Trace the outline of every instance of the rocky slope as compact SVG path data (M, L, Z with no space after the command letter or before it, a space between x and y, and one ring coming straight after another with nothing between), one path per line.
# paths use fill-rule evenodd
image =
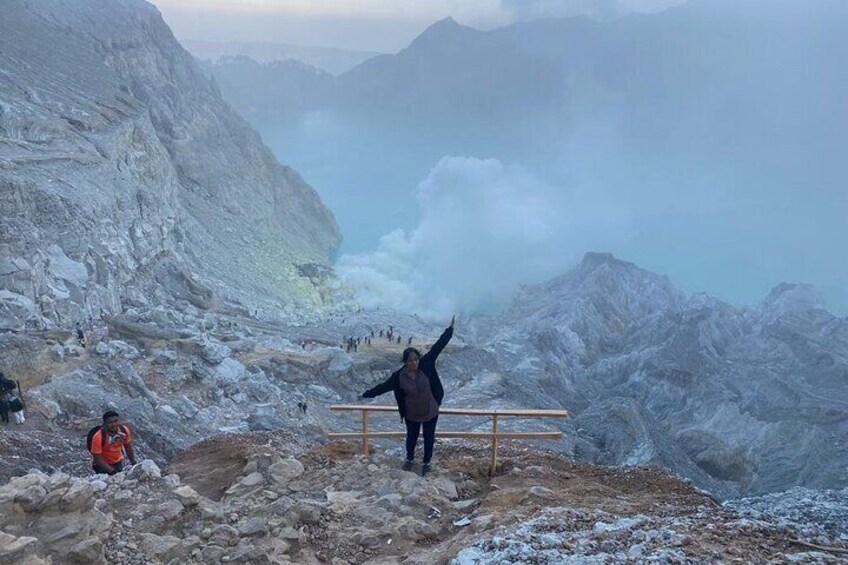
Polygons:
M848 323L827 313L814 291L803 285L780 285L758 306L739 310L701 294L687 298L662 277L605 254L588 254L577 268L545 285L525 289L501 317L466 321L442 359L448 406L567 408L573 417L567 420L514 420L505 424L519 430L563 429L565 438L555 448L581 460L610 465L662 464L721 497L772 492L799 486L811 488L844 488L848 416L845 377L848 372ZM401 336L413 336L415 345L426 347L440 330L411 317L377 311L329 317L306 326L289 326L226 313L208 313L184 301L179 308L128 309L91 331L89 348L79 349L70 333L55 332L31 336L5 334L1 359L7 373L22 380L32 417L27 432L9 432L0 441L10 451L4 477L25 472L29 467L85 471L85 459L77 442L107 406L115 407L140 429L140 449L162 464L193 442L218 432L287 429L310 441L320 441L326 429L356 428L352 418L329 412L329 404L351 401L396 367L404 345L379 341L350 355L338 347L348 335L361 336L393 323ZM475 418L450 418L454 429L484 429L490 424ZM41 454L27 451L27 433L40 434ZM375 427L394 430L394 420L376 418ZM312 408L302 416L295 406L305 400Z
M705 295L683 296L667 279L605 254L588 254L574 270L543 285L525 289L501 318L480 324L476 341L494 357L490 370L499 373L508 390L521 390L528 405L568 407L575 416L568 428L577 458L617 465L658 463L669 467L718 494L763 493L799 485L814 488L844 488L848 425L848 322L827 312L815 291L807 285L779 285L759 306L738 309Z
M503 466L489 478L481 446L439 441L436 473L425 480L399 470L399 442L378 442L376 456L358 458L349 445L325 443L326 430L357 429L350 415L330 412L329 405L350 400L395 369L404 345L379 341L350 355L337 346L345 339L392 325L424 349L441 329L410 316L379 312L317 316L327 296L328 258L339 240L332 216L293 171L279 165L182 51L152 6L133 0L9 1L0 24L0 371L22 382L29 417L26 425L0 427L0 561L30 563L332 562L413 563L692 561L834 561L844 546L848 324L828 313L814 291L802 285L781 285L756 308L736 309L706 296L685 297L664 278L607 255L589 254L576 269L546 284L524 290L501 317L467 321L440 361L450 406L566 407L572 421L509 421L514 429L563 429L562 443L505 446ZM132 426L143 464L115 478L91 478L84 434L106 408L116 408ZM644 466L661 464L721 497L811 487L718 505L713 497L664 471ZM446 419L443 429L486 429L490 423L473 418ZM88 320L86 348L77 345L72 324ZM397 418L374 418L375 429L397 429ZM622 467L599 467L573 459Z
M330 413L330 404L351 400L395 367L404 345L377 343L350 356L338 347L346 335L365 335L365 327L378 327L386 319L372 314L328 318L314 326L288 326L235 315L204 312L187 303L174 310L161 306L150 311L131 308L89 331L88 347L80 348L71 332L52 331L42 335L2 334L4 346L0 351L0 364L7 375L21 381L30 418L24 427L4 427L0 437L0 481L34 468L87 474L89 462L80 440L108 406L118 410L137 431L138 450L162 465L196 441L217 433L237 431L289 430L307 443L321 441L325 430L354 424L348 417ZM397 318L408 329L415 328L416 340L435 339L438 331L411 318ZM311 408L306 415L299 414L297 403L305 400ZM308 349L301 348L304 339L312 341Z
M319 307L329 259L341 239L332 214L294 170L280 165L245 122L231 110L191 57L179 45L155 8L142 0L122 0L106 4L97 0L27 2L14 0L4 3L0 32L0 274L0 328L9 329L72 327L75 322L119 312L130 303L147 307L149 299L186 299L207 310L226 300L279 313Z
M117 476L82 478L33 471L0 487L0 553L5 563L157 564L162 563L328 563L419 564L672 562L841 563L848 492L830 492L830 514L807 513L801 522L780 510L790 505L771 500L751 501L745 508L757 507L757 517L747 517L737 509L720 506L705 494L657 469L614 469L571 463L554 454L522 449L509 450L502 473L490 478L481 466L486 454L450 442L439 447L448 454L446 467L426 479L398 469L399 460L380 453L367 458L354 455L348 446L336 443L303 452L292 448L286 435L269 434L233 435L201 443L163 472L149 460ZM186 462L233 470L202 481L195 466L193 475L179 475ZM791 497L796 503L803 498L803 491Z
M0 481L10 483L0 491L1 529L16 556L34 563L62 553L82 563L102 555L118 563L230 560L252 562L490 563L529 562L709 561L782 562L788 554L801 562L838 562L839 550L819 551L807 545L844 548L845 484L840 472L844 419L830 418L844 388L840 386L844 322L827 314L808 287L781 286L758 307L740 311L704 297L684 298L666 279L604 254L589 254L576 269L542 287L526 289L502 318L465 322L439 362L450 406L569 408L573 419L504 421L503 429L563 429L563 441L502 445L503 464L494 478L488 478L486 446L439 440L435 474L426 481L398 470L402 452L398 441L380 440L371 459L357 458L351 445L326 444L325 431L357 430L356 417L329 411L330 404L348 402L395 369L404 345L378 339L350 355L336 345L347 336L363 336L389 324L425 349L440 330L412 317L373 311L329 317L307 326L289 326L232 314L203 312L186 302L181 310L126 311L94 329L88 348L78 348L70 332L14 337L1 352L5 364L17 359L16 377L23 377L29 418L23 427L6 426L0 433ZM142 469L102 483L91 475L82 438L106 407L116 408L135 429L136 451L179 477L200 496L177 488L176 479L143 479ZM785 493L728 502L723 508L694 482L721 497L806 485L834 490L793 489ZM491 423L479 418L444 417L440 429L488 429ZM372 418L374 429L398 430L397 418L390 414ZM800 392L788 397L770 393L775 378ZM63 500L77 491L95 492L86 504ZM51 478L27 471L32 468L72 475ZM692 482L685 482L652 465L663 465ZM836 433L825 455L819 441ZM777 404L783 419L764 409ZM809 459L805 475L792 472ZM73 529L66 516L80 516ZM600 468L574 459L614 466Z

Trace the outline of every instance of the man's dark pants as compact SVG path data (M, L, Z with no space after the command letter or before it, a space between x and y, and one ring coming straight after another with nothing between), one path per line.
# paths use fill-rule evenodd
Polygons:
M119 462L117 463L113 463L110 465L114 468L114 472L109 471L95 463L92 464L92 467L95 473L100 474L112 474L120 472L123 470L123 462Z

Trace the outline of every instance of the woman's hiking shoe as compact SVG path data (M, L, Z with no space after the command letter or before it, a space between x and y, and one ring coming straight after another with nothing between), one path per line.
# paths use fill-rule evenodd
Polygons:
M406 460L403 465L403 470L406 471L411 471L413 466L413 461L411 460Z
M431 468L430 463L426 463L422 465L421 474L421 476L424 477L430 472Z

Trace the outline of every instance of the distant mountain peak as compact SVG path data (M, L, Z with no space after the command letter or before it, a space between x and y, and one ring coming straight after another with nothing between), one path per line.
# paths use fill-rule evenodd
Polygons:
M426 43L439 42L452 37L458 34L476 30L458 23L451 17L447 17L437 21L428 27L418 36L413 40L409 47Z
M642 270L638 266L633 263L621 260L615 257L612 253L606 252L587 252L584 256L579 265L579 269L585 271L592 271L603 265L621 268Z
M617 312L629 311L628 317L637 317L644 314L677 310L686 300L685 295L674 287L667 277L644 269L633 263L617 259L613 254L604 252L587 252L579 264L565 273L539 285L523 287L521 292L515 298L511 315L522 310L522 304L545 304L553 300L556 304L555 309L560 308L563 303L574 300L588 301L596 306L607 302Z
M783 282L773 288L763 302L763 306L766 311L774 313L785 313L826 308L825 300L813 285L804 283L789 283Z
M463 27L450 16L449 16L437 21L427 29L448 28L456 28Z

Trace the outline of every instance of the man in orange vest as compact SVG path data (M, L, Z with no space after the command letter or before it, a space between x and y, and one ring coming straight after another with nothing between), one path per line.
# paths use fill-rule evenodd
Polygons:
M95 473L111 475L123 471L124 450L131 465L137 464L132 444L132 439L129 427L124 424L119 424L119 416L117 412L109 410L103 416L103 425L91 433L88 447L93 459L92 466Z

